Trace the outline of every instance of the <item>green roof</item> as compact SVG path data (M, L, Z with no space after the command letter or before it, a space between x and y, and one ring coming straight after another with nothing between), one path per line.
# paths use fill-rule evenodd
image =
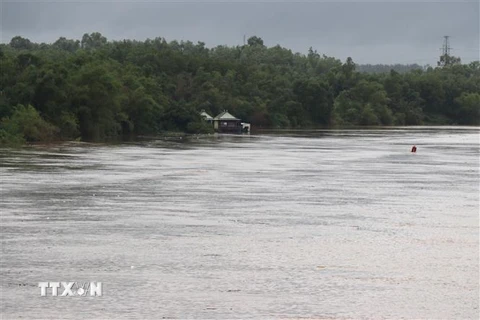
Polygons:
M213 120L213 117L211 116L207 113L206 112L205 110L202 110L200 114L205 120Z
M224 111L215 117L214 120L240 120L232 115L226 110L224 110Z

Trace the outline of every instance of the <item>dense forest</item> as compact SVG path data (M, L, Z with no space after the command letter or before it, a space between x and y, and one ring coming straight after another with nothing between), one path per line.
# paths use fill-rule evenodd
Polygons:
M371 73L387 73L393 70L399 73L404 73L415 70L423 69L429 67L423 67L417 64L393 64L395 65L379 64L372 65L370 64L365 64L361 65L357 65L357 66L356 70L360 72Z
M206 133L212 130L199 116L199 111L203 109L214 116L225 109L257 128L298 128L334 126L447 124L474 125L480 124L480 63L461 64L459 59L448 58L442 67L373 73L359 72L353 60L349 58L344 62L318 53L311 48L306 56L278 46L267 48L260 37L251 37L244 46L207 48L204 43L168 41L162 38L143 41L109 41L99 33L84 34L81 40L59 39L52 44L38 44L17 35L9 43L0 45L0 144L56 140L82 139L88 141L99 141L112 138L143 135L153 135L168 131L178 131L192 133Z

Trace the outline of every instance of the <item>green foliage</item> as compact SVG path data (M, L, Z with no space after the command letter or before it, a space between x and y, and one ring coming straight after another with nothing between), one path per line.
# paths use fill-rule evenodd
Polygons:
M361 113L360 118L359 124L362 125L367 125L369 126L381 124L371 105L367 104L363 109Z
M288 118L285 114L275 113L274 113L270 115L270 122L272 127L275 128L286 128L290 127L290 122Z
M80 48L80 41L78 40L71 40L65 38L65 37L61 37L55 42L54 42L52 46L58 49L70 52L74 52Z
M384 73L389 73L392 71L399 73L405 73L409 72L413 70L419 70L423 69L423 67L417 64L406 64L408 65L396 64L392 65L378 64L373 65L369 64L364 64L366 65L359 65L358 64L357 69L359 72L379 74Z
M204 134L213 133L214 131L212 126L206 122L204 121L198 121L194 122L189 122L187 126L185 131L188 133L199 133Z
M461 124L480 125L480 95L477 91L477 93L464 93L459 97L455 99L455 102L458 106L458 119Z
M25 106L19 105L15 107L12 117L3 118L0 124L0 130L2 130L2 139L23 140L28 142L47 141L51 140L54 136L56 129L55 127L45 121L31 105Z
M107 39L99 33L95 31L95 33L88 34L84 34L81 41L81 48L84 49L89 50L93 50L98 49L107 44Z
M458 57L452 56L447 54L443 54L445 55L442 55L437 63L438 66L442 66L446 67L455 65L459 65L461 63L461 59Z
M21 145L25 143L25 139L23 138L21 134L8 132L7 130L0 126L0 146L9 146L16 147Z
M287 128L346 125L479 124L480 61L465 65L450 57L441 68L422 68L418 65L370 66L357 65L350 57L345 62L320 54L311 47L306 56L278 46L266 47L262 38L253 35L244 46L207 48L201 41L196 44L189 41L167 41L160 37L143 41L109 41L99 33L86 34L79 40L60 38L52 44L37 44L18 36L13 38L9 44L0 44L0 113L2 126L0 132L0 143L57 139L101 140L134 135L154 135L164 131L177 131L193 133L209 133L213 128L199 118L199 111L203 109L214 116L226 109L255 128L268 127Z
M263 46L264 44L263 40L259 37L255 36L248 38L247 42L249 46Z
M305 110L306 110L311 117L311 121L315 124L323 125L327 125L330 123L330 119L333 108L333 97L326 82L319 81L318 79L310 79L306 80L302 80L296 81L293 85L293 91L296 97L296 101L300 102Z
M60 122L58 126L60 130L61 134L64 138L75 139L79 137L80 136L79 123L77 118L75 114L63 111L61 114L60 118Z
M29 50L34 48L34 44L28 39L24 38L20 36L16 36L12 38L9 45L13 48L15 49L22 50Z

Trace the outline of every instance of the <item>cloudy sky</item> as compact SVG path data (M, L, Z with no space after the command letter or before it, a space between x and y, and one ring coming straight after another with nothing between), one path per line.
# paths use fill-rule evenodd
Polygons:
M228 1L224 0L169 0L91 1L83 0L69 1L1 0L1 42L9 42L13 36L20 35L36 42L53 42L61 36L78 39L85 33L100 32L109 39L133 39L142 40L159 36L171 40L203 41L210 47L218 45L241 45L244 37L256 35L262 38L267 46L280 45L305 54L310 46L320 53L343 59L351 55L356 63L413 63L434 65L440 53L444 35L449 35L453 55L459 56L466 62L479 59L480 9L478 0L368 1L276 0L257 1L249 0Z

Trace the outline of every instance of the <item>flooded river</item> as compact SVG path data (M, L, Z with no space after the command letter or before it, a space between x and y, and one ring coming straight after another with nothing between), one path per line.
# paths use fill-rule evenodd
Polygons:
M479 319L479 132L478 128L404 128L385 130L334 130L241 136L221 136L147 141L112 145L74 143L44 147L38 146L17 150L0 149L1 319L151 319L174 318L229 319L235 318L310 319L345 319L418 318ZM65 296L40 296L39 281L102 282L103 295L99 297ZM419 147L416 154L409 153L413 143Z

